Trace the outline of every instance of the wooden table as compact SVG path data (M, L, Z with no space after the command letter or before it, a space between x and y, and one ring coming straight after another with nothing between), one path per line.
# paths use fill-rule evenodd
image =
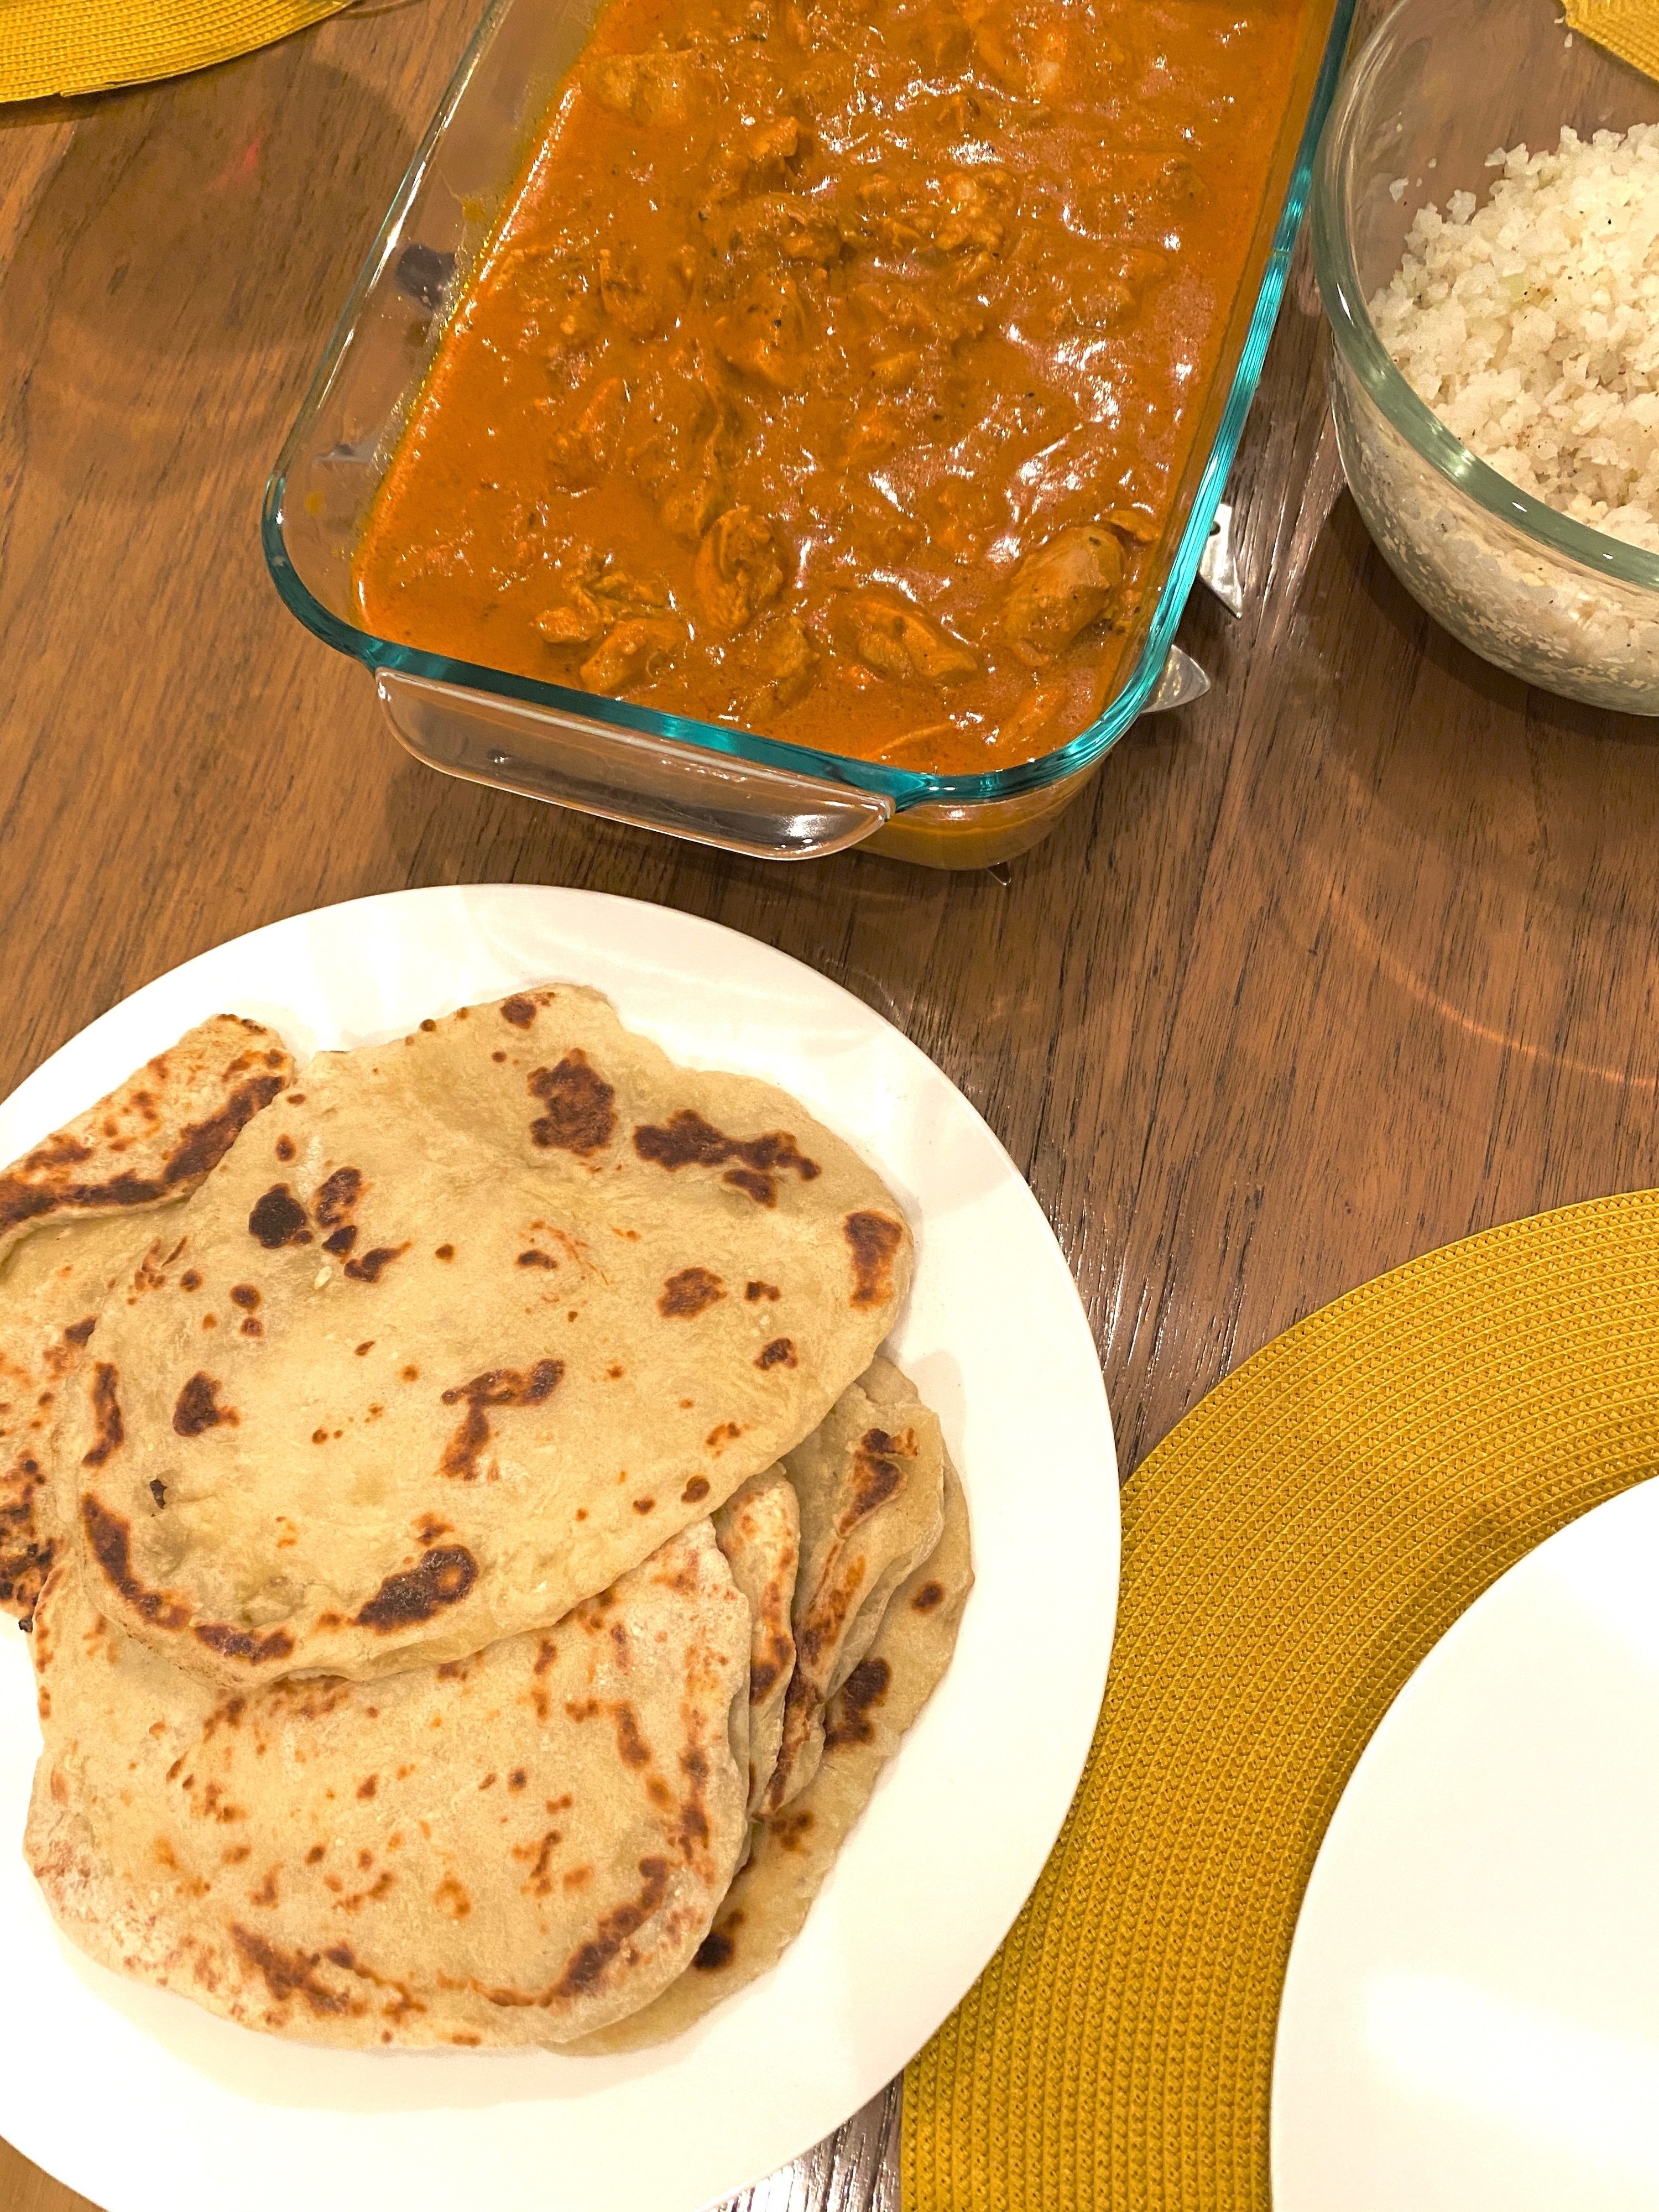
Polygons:
M211 944L289 913L402 885L516 879L595 886L709 915L814 963L915 1037L982 1110L1030 1178L1070 1258L1099 1340L1126 1473L1231 1365L1335 1294L1444 1241L1539 1208L1659 1181L1659 1030L1655 1022L1659 724L1613 719L1526 691L1449 642L1401 593L1339 487L1328 437L1318 312L1304 268L1292 285L1235 482L1249 611L1237 623L1199 592L1182 636L1217 681L1196 707L1135 727L1051 840L1006 872L951 878L859 854L792 867L736 860L439 778L398 750L360 669L316 643L283 609L264 572L256 526L263 482L354 271L468 33L478 0L408 0L356 10L243 62L155 88L0 113L0 1093L125 993ZM892 2204L893 2091L794 2172L739 2201L760 2212ZM0 2144L0 2199L14 2212L64 2212L76 2199Z

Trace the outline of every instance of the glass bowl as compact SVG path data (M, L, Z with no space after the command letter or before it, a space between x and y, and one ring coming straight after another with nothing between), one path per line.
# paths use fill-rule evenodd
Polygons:
M866 841L901 858L943 867L979 866L1021 853L1047 833L1138 714L1174 706L1207 686L1173 641L1261 373L1305 203L1317 137L1333 94L1354 0L1280 0L1297 24L1294 73L1260 204L1231 211L1249 240L1243 281L1231 307L1212 377L1195 398L1196 432L1114 692L1094 725L1042 757L981 774L939 775L811 749L472 664L369 634L351 600L349 566L368 512L453 312L556 88L584 46L599 0L493 0L384 221L270 480L263 518L264 548L276 586L292 611L326 643L354 657L371 673L396 735L420 760L457 776L741 853L798 860Z
M1376 544L1407 591L1441 624L1481 657L1531 684L1595 706L1643 714L1659 714L1659 557L1577 522L1522 492L1470 452L1416 394L1385 350L1366 307L1399 268L1417 210L1465 190L1484 203L1493 179L1486 157L1500 147L1553 148L1564 124L1587 136L1659 119L1659 85L1564 27L1553 0L1402 0L1364 47L1334 106L1315 171L1311 234L1316 274L1333 334L1331 396L1340 449L1350 489Z

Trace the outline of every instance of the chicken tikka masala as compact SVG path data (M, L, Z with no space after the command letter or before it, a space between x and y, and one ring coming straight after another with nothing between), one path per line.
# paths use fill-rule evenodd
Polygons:
M368 520L353 574L361 614L382 635L468 661L908 768L973 774L1049 751L1097 719L1132 623L1147 550L1163 533L1246 261L1296 60L1299 0L611 0L564 88L446 336Z

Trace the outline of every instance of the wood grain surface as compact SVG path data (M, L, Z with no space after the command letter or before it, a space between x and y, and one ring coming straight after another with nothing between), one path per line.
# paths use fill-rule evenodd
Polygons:
M1525 691L1437 632L1383 568L1340 487L1326 425L1321 326L1304 267L1291 287L1234 483L1249 608L1239 623L1197 593L1182 635L1216 681L1196 707L1135 726L1048 842L1005 872L950 878L858 854L788 867L736 860L441 779L403 756L381 723L368 679L288 617L264 575L256 526L264 480L356 268L470 29L478 0L406 0L350 12L242 62L158 87L0 113L0 1094L122 994L215 942L299 909L410 884L517 879L591 886L707 915L810 961L892 1019L965 1090L1024 1169L1066 1249L1097 1333L1127 1473L1228 1368L1317 1305L1431 1247L1534 1209L1659 1181L1659 1030L1655 1023L1659 723L1617 720ZM751 2212L891 2212L894 2091L816 2154L738 2201ZM82 2203L0 2145L0 2203L9 2212L62 2212Z

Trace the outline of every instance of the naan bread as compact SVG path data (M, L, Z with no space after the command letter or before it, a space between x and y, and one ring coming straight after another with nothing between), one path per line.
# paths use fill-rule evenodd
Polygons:
M67 1127L0 1176L0 1607L27 1621L60 1539L60 1521L53 1503L54 1434L60 1397L84 1358L96 1317L112 1291L127 1281L164 1226L150 1217L187 1196L216 1163L243 1126L283 1088L293 1068L281 1042L258 1024L222 1015L197 1027Z
M795 1491L781 1468L775 1467L748 1480L714 1518L717 1539L750 1609L749 1808L757 1811L775 1765L782 1735L785 1698L795 1657L791 1613L799 1559L799 1510Z
M823 1750L825 1706L869 1650L894 1590L939 1542L942 1524L945 1451L938 1419L896 1366L879 1358L840 1399L817 1430L785 1459L801 1509L801 1563L793 1612L797 1659L787 1692L781 1745L762 1808L775 1814L811 1782Z
M823 1758L811 1782L790 1804L752 1829L752 1850L689 1969L651 2004L574 2046L580 2053L614 2053L656 2045L684 2032L727 1997L771 1968L799 1933L839 1850L872 1795L882 1769L947 1669L972 1577L969 1522L959 1480L946 1461L943 1531L937 1550L896 1592L872 1646L829 1706Z
M349 2046L558 2044L635 2009L678 1974L705 1936L745 1841L745 1774L730 1740L733 1717L746 1718L749 1611L704 1519L550 1631L501 1642L469 1660L360 1686L337 1679L288 1682L226 1698L123 1634L87 1603L71 1559L55 1569L37 1612L35 1652L45 1739L26 1839L27 1856L66 1937L112 1969L174 1989L232 2021L295 2039Z
M292 1060L279 1039L257 1022L222 1014L197 1026L130 1077L125 1084L0 1174L0 1261L26 1236L46 1223L149 1209L167 1204L193 1190L223 1156L243 1126L281 1091L292 1075Z
M461 1012L390 1045L321 1056L189 1202L178 1256L102 1320L94 1357L65 1414L89 1594L112 1619L191 1672L234 1685L316 1669L364 1679L454 1656L563 1614L799 1442L870 1360L908 1288L912 1247L897 1206L871 1170L787 1095L745 1077L687 1072L623 1026L599 994L561 985Z

